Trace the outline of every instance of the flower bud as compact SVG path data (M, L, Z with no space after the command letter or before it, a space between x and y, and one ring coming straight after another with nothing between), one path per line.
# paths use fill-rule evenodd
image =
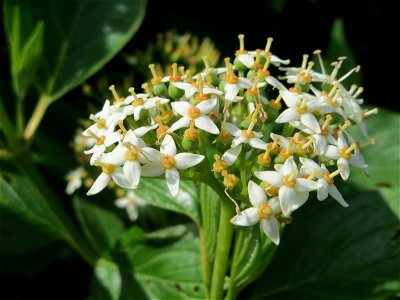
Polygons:
M167 88L165 84L161 82L159 83L154 84L153 89L153 93L158 96L162 97L166 97L167 93Z
M184 90L178 88L171 84L170 84L168 88L168 92L170 96L176 100L180 99L184 94Z

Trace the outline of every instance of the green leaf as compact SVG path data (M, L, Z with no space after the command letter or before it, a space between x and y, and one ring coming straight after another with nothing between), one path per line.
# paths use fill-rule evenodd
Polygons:
M96 262L94 271L96 278L101 285L108 294L108 297L105 299L110 299L114 300L119 299L121 292L121 285L122 283L121 274L117 265L114 263L104 259L101 259Z
M35 82L41 93L46 94L54 101L73 88L79 85L106 64L131 38L139 27L144 17L146 0L128 1L123 0L109 1L53 1L49 0L37 1L10 0L5 2L3 13L5 21L6 34L11 35L10 24L20 27L21 36L26 36L26 31L36 27L41 21L45 24L43 56L44 58L39 66ZM9 13L16 10L20 11L19 23L15 19L15 14Z
M294 222L287 226L282 242L273 260L257 283L252 299L308 299L312 298L325 299L381 299L400 291L398 264L398 259L400 255L399 221L377 192L364 192L351 199L344 195L350 204L350 208L343 208L332 199L319 203L314 199L309 199L307 205L294 214ZM397 285L387 285L396 281Z
M199 188L192 182L182 181L180 183L180 191L177 197L172 197L167 188L166 183L164 180L146 178L141 180L139 187L135 191L138 195L140 197L149 204L165 209L184 214L188 216L196 222L199 222L200 215L199 210L199 197L198 192Z
M95 258L92 250L82 238L63 208L48 187L44 185L42 177L32 165L31 167L25 157L21 157L19 160L21 164L25 165L25 168L12 164L2 164L3 169L0 175L0 189L1 193L0 202L0 209L9 212L23 221L23 225L30 226L36 230L40 229L40 233L48 232L52 237L60 238L64 240L84 257L89 263ZM20 248L24 248L29 242L21 240ZM32 242L37 243L37 241Z
M356 57L349 42L346 37L344 25L344 21L341 19L336 19L333 24L331 34L330 42L328 50L328 56L329 62L333 61L337 61L338 57L347 57L347 58L338 74L337 78L339 78L352 68L356 67L358 65ZM361 77L359 73L353 73L352 78L352 84L361 85Z
M369 177L365 175L364 171L356 168L352 168L350 177L348 182L354 183L359 188L363 190L376 189L382 195L394 212L400 219L400 213L398 201L400 198L399 184L400 180L400 172L399 168L400 164L400 114L379 107L379 113L368 118L366 122L368 129L369 135L375 139L376 143L365 148L362 152L366 162L369 165L368 170ZM349 131L356 140L365 141L365 139L357 128L354 126Z
M148 238L144 235L140 236L140 231L135 230L128 233L133 237L126 237L131 242L128 244L124 243L118 252L125 255L127 261L131 262L135 276L142 286L147 295L151 299L205 299L205 288L202 282L201 269L200 244L198 238L194 236L190 232L179 239L174 238L160 239ZM155 235L160 237L160 234ZM134 295L129 296L134 298Z
M267 266L273 257L277 248L275 244L260 230L260 226L243 227L236 228L236 235L234 253L231 269L231 275L235 284L234 290L237 293L260 276Z
M120 217L108 208L102 207L95 203L93 199L89 199L73 196L73 203L74 209L77 217L83 230L83 233L97 251L100 254L106 250L112 248L124 230L124 226Z

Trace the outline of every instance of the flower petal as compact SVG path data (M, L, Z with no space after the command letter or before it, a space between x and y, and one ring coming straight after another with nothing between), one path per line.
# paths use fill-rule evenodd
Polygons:
M163 166L162 165L161 161L156 161L152 162L141 167L141 175L144 176L153 177L157 177L165 173L165 170Z
M258 185L254 182L250 180L248 186L248 192L251 204L255 207L258 208L261 204L266 203L267 203L267 197L263 189Z
M289 108L285 110L278 116L278 117L275 122L278 123L285 123L294 121L298 120L300 116L298 112L297 112L295 108Z
M349 205L344 199L338 189L333 185L333 184L329 186L329 195L330 195L338 202L344 207L348 207Z
M240 88L235 84L231 84L227 83L225 86L224 90L225 94L225 98L230 101L233 101L236 96L239 92Z
M122 145L118 145L117 147L113 149L113 151L106 153L102 155L98 158L98 161L103 163L110 164L118 166L120 166L124 164L126 160L124 156L126 150Z
M192 107L190 103L185 101L179 101L177 102L172 102L171 105L174 111L180 115L183 116L187 115L189 109Z
M285 162L283 166L280 171L280 172L283 176L290 175L288 174L294 175L298 173L297 166L294 160L293 156L290 156Z
M296 190L301 192L308 191L316 190L318 187L318 183L309 179L301 178L297 178L296 181L295 188Z
M338 168L342 167L343 169L343 170L340 174L343 180L347 180L350 174L349 164L348 160L345 159L341 157L341 158L338 159L337 164Z
M273 171L257 171L254 173L257 178L273 186L277 187L281 187L283 184L282 180L282 176L280 173Z
M200 110L202 114L208 114L217 104L217 99L213 98L215 99L211 99L202 101L198 104L195 106Z
M236 225L243 226L250 226L256 224L260 219L258 213L258 209L253 207L242 210L240 215L238 215L234 216L230 221L232 223Z
M323 201L324 200L328 197L329 189L329 184L323 179L319 179L318 181L317 198L319 201Z
M267 219L262 219L260 222L261 227L264 232L272 241L274 243L279 246L280 239L279 235L280 231L280 227L278 222L275 216L271 216Z
M267 145L265 142L258 138L253 138L249 140L249 144L254 148L264 150L266 149Z
M254 61L253 57L247 54L242 54L237 56L238 60L249 69L253 67L254 63Z
M307 114L301 114L300 117L300 122L306 126L314 131L314 132L319 133L321 132L319 124L317 120L314 115L310 113L305 113Z
M190 121L190 119L186 116L184 116L173 124L171 126L167 131L169 133L173 132L181 128L184 128L189 127Z
M158 126L157 122L156 124L149 126L143 126L136 129L132 132L138 137L141 137L150 131L158 127Z
M131 184L126 177L121 167L117 167L111 175L112 178L117 185L123 188L133 188L136 187L131 185Z
M167 169L165 172L166 181L167 181L168 188L172 196L175 197L178 195L179 190L179 186L180 178L178 170L175 168L170 168L172 169Z
M295 195L292 200L292 204L291 211L293 211L297 209L301 206L307 201L309 194L309 192L296 192Z
M236 147L242 144L243 143L247 143L248 141L248 140L245 136L241 135L236 137L232 140L231 145L231 147Z
M179 153L174 157L175 159L175 167L178 169L186 169L196 165L203 161L205 157L202 155L195 154L189 153Z
M219 134L219 132L220 132L218 128L214 123L208 116L204 115L194 119L195 123L195 126L199 128L212 134Z
M292 210L291 207L292 209L293 202L292 201L296 194L295 190L286 186L281 186L279 190L279 199L281 206L282 211L284 215L288 215Z
M127 205L126 211L127 209L128 216L131 221L136 221L138 217L138 209L136 205L129 205L128 207Z
M295 107L299 102L300 104L301 100L296 94L286 90L280 90L280 94L281 94L283 99L285 103L288 107Z
M230 166L237 160L237 159L242 150L242 146L240 145L237 146L229 149L222 155L221 159L225 161L229 167Z
M99 176L95 181L90 189L87 193L88 196L96 194L103 190L108 184L110 182L111 178L111 176L106 174L107 173L102 172Z
M130 186L134 187L138 186L140 180L141 172L141 165L136 161L127 161L124 165L123 167L123 171L126 178L130 184Z
M175 143L173 139L170 135L167 134L164 138L161 145L160 150L160 152L167 155L174 156L176 155L176 147Z
M224 129L225 130L226 130L234 136L238 136L241 135L241 129L235 125L231 123L226 122L222 125Z
M275 88L278 88L280 90L286 90L286 88L279 80L272 76L267 76L269 77L265 77L267 78L265 79L267 83L271 85Z

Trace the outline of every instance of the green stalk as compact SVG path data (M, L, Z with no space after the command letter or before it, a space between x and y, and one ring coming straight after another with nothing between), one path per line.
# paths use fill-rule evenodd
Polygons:
M203 276L203 280L206 287L207 299L209 299L209 293L211 277L211 271L209 265L209 259L207 251L206 237L203 229L208 227L207 220L204 216L208 213L205 211L207 207L207 203L206 195L207 185L203 183L200 183L200 204L202 220L202 224L199 227L199 233L201 244L202 268Z
M40 96L40 97L33 113L24 131L23 135L23 139L28 142L32 139L38 127L42 120L47 109L51 102L50 100L51 100L49 96L44 94Z
M243 242L244 236L244 232L243 230L239 230L235 236L235 243L231 268L230 276L231 278L227 294L225 298L225 300L227 300L236 299L237 295L236 284L234 279L235 279L237 271L235 260L236 262L239 258L241 249L240 250L238 246L242 244Z
M223 287L224 281L228 267L229 257L234 229L234 227L229 221L232 217L233 213L231 203L225 198L221 198L221 209L219 225L218 230L218 238L217 242L216 255L214 263L211 286L211 299L215 300L222 299L223 295Z

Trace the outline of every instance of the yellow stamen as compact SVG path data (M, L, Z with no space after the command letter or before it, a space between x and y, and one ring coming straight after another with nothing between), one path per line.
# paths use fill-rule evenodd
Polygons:
M237 184L238 182L238 178L233 174L227 174L229 173L225 170L224 169L221 173L221 174L224 178L223 183L226 188L230 190L234 188Z
M332 88L329 93L328 96L331 97L333 96L336 91L339 87L339 85L337 82Z
M261 219L268 219L272 213L272 209L268 204L264 203L260 205L258 209L258 214Z
M115 102L121 102L125 99L123 97L119 97L119 96L115 89L115 85L111 85L109 88L109 89L112 93L115 100Z
M372 109L363 113L362 116L365 118L373 114L377 114L378 112L378 108L373 108L375 109Z
M303 57L301 68L302 69L306 69L307 63L309 56L310 55L304 54Z
M157 100L155 103L155 104L160 111L162 115L165 115L166 113L166 111L160 101L161 100Z
M188 140L192 141L196 139L197 139L198 135L198 130L194 128L195 122L194 120L190 120L189 125L190 126L189 128L185 130L184 135Z
M296 179L292 174L288 174L290 175L283 176L283 184L289 187L293 187L296 183Z
M268 55L270 52L270 50L273 40L272 36L271 38L270 36L267 40L266 46L265 49L265 53Z
M347 154L348 154L352 151L357 148L357 144L356 143L352 143L350 146L350 148L349 146L345 152Z
M351 122L348 120L346 120L342 126L340 128L341 131L345 130L347 128L351 125Z
M302 101L302 102L297 104L295 108L298 113L300 114L304 114L308 113L308 108L306 103L304 102L306 101Z
M244 34L240 34L238 35L240 46L239 51L245 51L244 46L244 39L245 35Z
M125 135L127 132L127 130L124 125L122 120L118 122L118 124L120 128L121 129L123 134Z
M321 129L326 129L329 124L332 120L333 119L332 115L328 114L327 116L326 114L326 118L322 126L321 125Z
M271 60L271 56L269 55L267 55L266 60L264 64L263 69L263 70L261 71L266 72L268 71L268 75L264 77L268 77L269 75L269 73L268 68Z
M301 148L302 150L303 148L303 150L308 148L311 144L315 142L317 140L312 136L310 137L309 138L308 142L306 142Z
M217 154L214 155L215 162L213 164L213 168L212 170L216 173L220 173L227 168L227 164L226 161L222 160L220 156Z
M153 83L159 83L161 81L161 77L159 76L158 75L154 64L149 64L149 66L148 66L152 74L153 78L151 81Z
M129 150L125 152L124 156L126 160L132 161L136 161L138 157L139 152L138 151L136 147L130 144L129 145Z
M172 75L170 77L170 81L175 82L179 81L181 80L181 76L178 72L178 68L177 63L173 63L172 66Z
M317 170L313 170L313 171L307 178L307 179L312 180L319 174L319 171Z
M175 167L176 162L173 156L161 154L161 162L164 168L167 169L171 169Z
M141 87L145 90L149 97L154 97L154 96L150 88L148 83L143 83Z
M115 168L115 166L111 164L103 164L102 167L102 172L103 172L108 175L110 175L114 172Z
M333 178L345 170L346 169L342 166L340 166L337 170L329 174L329 178L333 179Z

